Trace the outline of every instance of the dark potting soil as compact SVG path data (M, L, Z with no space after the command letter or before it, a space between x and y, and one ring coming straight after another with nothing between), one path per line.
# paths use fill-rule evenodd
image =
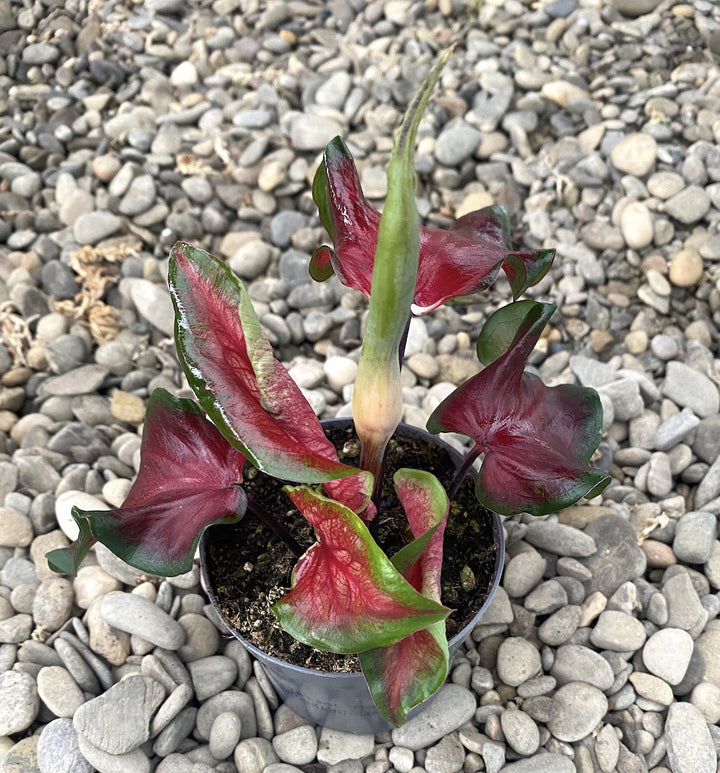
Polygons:
M323 652L300 643L283 631L269 606L290 590L290 577L296 558L274 533L249 510L239 523L209 527L206 540L206 562L213 593L222 613L241 636L269 654L297 665L331 671L359 671L357 656ZM494 578L496 557L499 546L493 537L491 514L475 498L473 481L467 476L451 505L445 534L442 579L442 602L455 611L446 619L447 633L450 639L469 622L486 599ZM426 470L435 474L447 490L457 468L445 449L400 434L392 439L388 448L378 527L377 541L389 556L404 546L403 531L406 520L393 488L392 477L397 468L405 467ZM313 529L293 506L277 480L251 468L245 472L245 488L268 512L278 515L295 539L307 550L314 542ZM343 427L324 427L327 435L338 449L340 460L351 465L358 464L359 444L352 425Z

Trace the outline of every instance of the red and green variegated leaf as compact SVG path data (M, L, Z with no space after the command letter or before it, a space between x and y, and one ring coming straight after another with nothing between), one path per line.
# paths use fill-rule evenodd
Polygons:
M333 237L333 229L332 214L328 182L325 163L321 163L318 167L313 178L312 191L312 195L318 209L318 212L321 222L332 239ZM343 142L338 136L329 144L328 149L337 141ZM325 155L329 152L326 148Z
M282 364L275 359L243 285L222 262L205 252L179 242L173 249L169 269L169 283L176 314L176 340L179 358L189 382L205 411L229 442L241 451L261 470L275 477L302 482L321 482L355 473L356 469L339 463L335 449L325 436L313 410Z
M549 271L555 256L555 249L544 249L536 251L522 251L511 254L503 261L502 268L511 286L514 300L521 295L530 287L538 283Z
M103 511L82 511L75 509L73 515L80 525L86 518L94 537L126 562L144 571L163 576L177 575L191 569L196 546L205 527L213 523L236 521L245 513L246 496L240 485L245 457L229 444L192 401L175 397L164 390L156 389L148 402L138 475L121 507Z
M440 622L418 631L388 647L376 648L359 654L360 663L374 702L378 710L392 725L399 726L404 722L407 712L433 694L444 682L448 673L449 654L445 632L445 622Z
M293 588L271 608L286 631L300 641L320 649L341 653L352 653L390 644L421 628L444 619L449 610L440 604L418 593L399 573L375 542L361 519L348 508L305 487L287 487L286 490L294 504L314 528L318 540L298 562L293 573Z
M510 220L503 206L495 205L468 214L458 219L448 231L420 226L420 240L417 281L413 301L413 314L426 313L451 299L471 294L485 288L494 282L501 266L508 277L515 297L542 278L552 263L554 250L513 252L509 236ZM323 163L316 174L313 192L322 221L333 240L335 251L322 253L310 263L313 276L321 279L330 276L329 262L343 285L355 288L369 297L377 244L380 215L364 196L357 171L350 152L340 138L336 138L326 147Z
M426 313L453 298L472 294L489 286L495 281L500 267L510 248L508 235L509 221L506 211L500 206L490 206L467 214L455 221L449 230L422 227L419 271L413 310L417 314Z
M329 497L341 503L360 516L366 522L371 521L376 514L376 507L371 501L374 482L374 476L369 471L361 471L355 475L326 482L323 486Z
M311 258L309 269L310 276L316 281L321 282L330 278L334 273L333 263L337 260L334 251L329 247L324 245L315 250Z
M589 462L601 439L602 410L598 394L592 389L571 385L548 387L536 376L524 372L524 366L546 323L550 306L534 303L527 307L527 312L509 349L478 374L463 384L437 408L428 421L430 432L455 431L469 436L476 441L476 451L486 454L477 480L476 489L479 499L490 508L504 514L526 511L533 514L545 514L569 505L584 495L598 492L609 479L600 471L590 468Z
M361 665L375 703L381 714L393 724L401 725L410 709L433 694L444 683L448 670L449 654L444 621L418 631L387 647L377 648L360 654ZM442 544L449 504L447 496L439 481L428 472L401 468L394 476L396 491L408 518L409 526L415 539L392 558L393 564L414 587L428 597L440 601L441 588Z
M402 468L395 473L393 479L398 497L406 515L414 540L393 556L392 561L394 565L418 591L437 601L441 601L441 585L440 581L443 552L442 547L449 502L446 492L435 476L426 471ZM424 542L425 546L418 551Z
M89 550L96 541L91 532L88 520L80 515L77 508L73 508L71 513L79 529L79 535L70 547L56 549L47 553L46 558L50 569L58 573L75 576L79 567Z
M356 288L369 297L370 293L373 266L381 214L371 206L363 194L358 173L350 151L340 137L335 137L326 147L323 156L323 161L316 174L313 187L313 196L318 207L321 220L333 241L334 250L322 259L330 258L335 272L345 286Z
M521 328L528 323L528 319L537 319L536 325L544 325L555 310L555 306L548 304L540 304L531 300L521 300L507 305L499 309L488 318L479 334L476 346L478 358L482 364L488 365L506 353L515 340Z

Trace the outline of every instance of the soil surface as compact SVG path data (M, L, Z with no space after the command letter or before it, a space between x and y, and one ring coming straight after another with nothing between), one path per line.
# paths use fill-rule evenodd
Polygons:
M207 531L205 554L214 595L224 617L240 635L269 654L298 665L334 671L359 671L357 657L323 652L299 643L283 631L269 607L290 589L290 576L297 557L253 512L249 511L238 524L213 526ZM447 620L448 639L459 632L472 618L485 600L494 579L498 544L492 532L492 515L475 499L473 481L468 477L463 482L451 505L444 541L444 557L442 577L442 602L454 610ZM457 458L445 449L400 433L389 444L377 529L377 542L391 556L405 544L403 532L406 520L392 484L392 477L398 468L407 467L432 471L448 491L455 474ZM305 550L315 542L312 527L303 519L282 490L282 483L252 468L246 474L246 486L250 498L278 517ZM338 449L341 461L353 465L358 463L359 443L350 422L342 421L325 431Z

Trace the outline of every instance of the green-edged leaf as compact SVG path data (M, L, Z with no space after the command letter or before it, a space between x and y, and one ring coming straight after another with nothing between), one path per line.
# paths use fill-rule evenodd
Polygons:
M603 471L591 468L590 460L601 439L602 409L599 397L594 390L576 385L546 386L538 377L524 371L525 363L540 337L552 307L546 304L531 303L508 350L462 385L436 408L427 423L430 432L456 431L475 439L475 452L486 454L476 482L476 495L487 507L502 514L526 512L537 515L550 513L574 503L583 495L596 495L610 481Z
M363 521L348 508L305 487L287 487L286 491L295 505L314 528L318 540L298 562L293 573L293 588L271 608L286 631L300 641L317 648L340 653L353 653L392 643L417 630L444 619L449 610L437 602L416 591L398 572L373 539Z
M310 276L316 281L321 282L330 278L334 273L333 262L336 258L334 251L328 246L323 245L314 251L310 261L309 270Z
M77 508L72 508L71 513L79 529L78 537L70 547L56 549L47 553L46 558L50 569L61 574L75 576L81 563L96 540L92 535L89 524L86 518L82 517Z
M316 204L321 222L332 239L333 237L333 228L330 201L330 193L328 189L328 179L326 170L326 166L328 154L334 150L342 152L346 149L344 144L340 138L336 137L331 142L325 150L324 159L325 163L321 163L318 167L313 178L312 192L313 198Z
M394 644L360 653L360 662L374 701L381 714L393 724L401 725L408 711L431 695L443 684L448 672L449 654L444 621L415 632ZM396 554L391 561L414 587L428 597L440 601L441 588L442 544L449 503L446 493L437 479L428 472L401 468L394 477L397 492L408 519L415 540ZM414 561L412 557L420 544L425 546Z
M555 249L543 249L536 251L522 251L508 255L503 262L502 267L511 286L514 300L521 295L530 287L535 285L546 275L552 264L555 256Z
M550 304L542 304L532 300L521 300L509 304L495 311L486 321L478 337L476 346L478 358L483 365L488 365L507 352L515 339L520 328L531 319L536 320L535 324L544 326L554 311L556 307Z
M444 682L448 673L449 654L445 632L445 622L439 622L419 631L388 647L376 648L359 654L362 669L375 704L378 710L392 725L399 726L404 722L408 711L432 695Z
M77 555L87 552L88 527L94 539L104 544L114 553L132 566L153 574L171 576L186 572L191 568L196 547L203 530L212 523L236 521L245 513L246 496L240 485L245 458L229 444L192 401L175 397L163 389L155 389L148 402L138 475L121 507L100 511L84 511L74 508L73 515L80 528Z
M356 469L338 462L336 450L327 439L313 410L282 364L274 358L271 346L261 327L245 288L224 263L205 252L179 242L173 249L169 269L169 283L176 314L176 340L179 357L189 383L205 411L228 441L243 453L262 471L285 480L317 483L357 473Z

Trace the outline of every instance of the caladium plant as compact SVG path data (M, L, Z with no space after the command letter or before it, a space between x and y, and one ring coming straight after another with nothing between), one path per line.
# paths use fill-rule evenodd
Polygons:
M450 498L473 463L483 460L475 482L478 501L500 513L546 514L599 492L609 479L590 462L600 440L602 417L599 396L591 389L567 385L547 387L524 367L555 307L517 297L548 273L554 250L513 250L506 211L496 205L463 216L448 231L421 226L414 199L414 144L420 120L448 53L429 72L401 124L388 168L388 195L382 215L365 199L350 151L339 137L329 142L314 180L313 195L333 245L315 251L309 270L318 281L331 276L369 296L368 318L353 396L353 418L362 449L358 468L341 463L312 408L273 351L244 286L222 260L186 243L176 243L169 258L168 281L176 316L175 337L178 356L196 402L157 389L148 401L139 472L122 507L93 512L72 509L79 533L73 546L47 554L52 568L72 574L98 540L127 562L151 574L174 575L190 569L201 532L210 524L238 520L250 510L298 555L290 590L271 607L282 627L303 644L338 653L356 653L379 712L397 726L411 708L433 693L447 676L449 655L440 579ZM474 444L448 493L430 472L404 468L395 473L394 484L406 517L404 547L387 556L376 540L375 527L386 447L402 417L401 372L407 328L412 315L426 313L447 301L488 288L502 271L510 282L514 300L488 317L477 342L480 371L439 405L427 424L432 433L451 431L466 435ZM243 483L249 465L279 480L298 515L313 527L315 543L300 546L278 519L263 509Z

